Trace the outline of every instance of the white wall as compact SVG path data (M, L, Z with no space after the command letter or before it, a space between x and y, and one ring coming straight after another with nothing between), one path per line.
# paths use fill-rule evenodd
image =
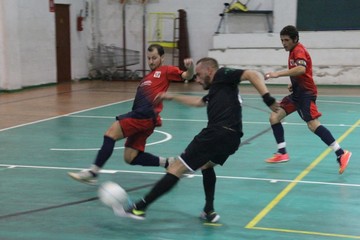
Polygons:
M21 76L16 85L21 87L41 84L52 83L56 82L55 33L54 13L49 12L48 0L33 0L29 1L25 0L13 1L18 3L18 7L14 13L18 13L17 18L12 17L13 20L18 19L18 25L16 29L18 32L19 53L13 53L14 55L19 54L20 62L17 66L21 68L18 70ZM11 78L10 81L16 81Z
M18 89L23 87L51 83L56 83L56 55L55 32L55 18L54 13L49 11L49 0L2 0L0 3L0 16L2 19L0 27L0 42L1 46L0 53L0 89ZM71 4L71 28L72 74L73 78L82 77L86 76L87 70L87 47L86 43L88 38L85 34L81 35L77 34L75 27L75 23L76 13L73 9L81 9L84 3L83 1L58 0L55 3Z
M18 89L23 87L56 82L55 14L49 11L49 0L0 0L0 89ZM72 79L87 78L88 72L89 48L94 48L100 43L123 47L123 7L118 0L54 0L58 4L70 4L71 56ZM224 1L212 0L149 0L146 6L146 12L172 12L177 14L179 9L184 9L187 13L187 18L190 48L191 55L195 60L208 55L208 51L213 48L214 34L217 29L220 19L219 15L224 7ZM275 37L284 25L295 24L297 0L251 0L248 5L249 10L270 10L274 11L273 23L274 35ZM143 48L142 19L144 7L139 0L128 0L125 6L126 14L126 48L139 51L141 58ZM85 11L86 2L88 7L88 14L84 21L84 31L80 32L76 31L76 17L81 10ZM321 35L312 39L316 44L330 41L331 37ZM255 22L244 20L250 30L256 27ZM128 67L132 70L142 69L142 58L139 64ZM345 41L356 38L351 33ZM359 62L354 62L354 66L360 66ZM278 40L274 40L274 45L270 44L273 48ZM324 58L321 54L315 58ZM354 83L360 84L360 79ZM341 39L337 44L342 45ZM342 66L336 66L341 70ZM346 59L346 55L341 57Z
M19 34L19 23L18 12L19 4L17 1L5 0L0 2L0 9L1 13L0 18L0 55L0 88L9 89L14 89L21 88L22 77L21 74L21 62Z
M307 48L312 58L314 79L318 84L349 85L359 85L360 82L358 77L360 73L360 41L344 41L344 39L356 39L360 38L360 31L338 31L336 32L299 32L300 40ZM271 71L279 71L287 68L287 63L288 53L282 48L279 33L244 33L240 34L221 34L214 37L213 48L210 49L208 55L217 59L222 66L234 67L248 69L254 69L264 73ZM285 84L289 82L289 78L272 79L269 83Z

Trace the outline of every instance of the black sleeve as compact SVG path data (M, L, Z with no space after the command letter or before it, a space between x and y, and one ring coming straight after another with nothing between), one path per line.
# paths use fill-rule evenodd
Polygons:
M228 68L220 68L216 73L214 77L214 79L217 79L219 83L220 82L233 83L238 84L240 83L240 79L244 71L245 70L240 69Z

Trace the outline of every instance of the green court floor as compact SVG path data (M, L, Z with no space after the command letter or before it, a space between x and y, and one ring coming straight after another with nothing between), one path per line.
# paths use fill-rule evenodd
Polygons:
M319 96L318 105L323 115L320 120L332 133L343 148L350 150L354 154L344 175L339 175L334 153L315 135L311 133L296 113L286 118L284 125L288 149L291 160L287 163L271 165L263 161L276 151L276 146L268 120L269 111L257 95L243 95L244 101L243 113L244 133L241 146L237 153L230 157L224 166L215 169L218 176L215 207L222 219L216 224L207 224L198 219L204 203L201 174L197 172L182 179L173 191L161 198L150 207L145 222L117 217L97 199L97 187L84 185L68 178L67 172L89 167L102 143L102 135L117 114L127 112L131 107L131 100L117 103L6 129L0 129L0 187L1 198L0 219L0 240L45 239L73 240L108 239L168 240L199 239L215 240L224 239L298 240L309 239L360 239L360 166L359 162L360 116L360 97ZM163 124L148 141L147 151L160 156L178 156L193 137L206 123L206 108L189 108L173 102L166 102L162 116ZM133 200L140 198L165 173L163 168L131 166L123 162L123 141L119 141L100 178L100 183L110 180L118 183L126 189Z

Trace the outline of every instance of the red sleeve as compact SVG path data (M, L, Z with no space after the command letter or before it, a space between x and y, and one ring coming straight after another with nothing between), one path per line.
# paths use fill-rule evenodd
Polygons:
M166 73L167 77L168 80L171 81L181 81L185 80L181 77L181 75L184 71L179 69L178 67L172 66L168 66Z
M306 53L305 49L304 48L299 46L300 47L298 47L294 49L294 54L293 52L294 59L295 61L301 59L306 61L307 60Z

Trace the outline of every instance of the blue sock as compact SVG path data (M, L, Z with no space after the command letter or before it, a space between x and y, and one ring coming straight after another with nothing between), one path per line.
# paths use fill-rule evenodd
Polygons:
M100 168L102 168L106 162L111 156L112 155L115 144L116 141L111 138L107 136L104 136L103 144L100 150L99 150L96 158L94 164Z
M285 142L284 135L284 129L281 123L277 123L273 125L271 125L271 127L273 131L274 136L277 143L278 144L283 143ZM280 148L278 149L278 153L285 154L286 152L286 148L284 147L285 148Z
M133 160L130 164L133 165L150 166L160 166L159 161L159 157L157 156L155 156L149 153L143 152L139 152L138 154Z
M313 132L318 136L319 136L324 143L329 146L334 142L336 141L328 129L322 125L321 125Z
M322 125L320 125L314 132L316 135L320 137L323 142L329 146L335 142L335 140L331 133L327 128ZM337 157L340 157L343 153L344 155L344 152L342 148L339 148L339 149L335 151L335 155L336 153Z

